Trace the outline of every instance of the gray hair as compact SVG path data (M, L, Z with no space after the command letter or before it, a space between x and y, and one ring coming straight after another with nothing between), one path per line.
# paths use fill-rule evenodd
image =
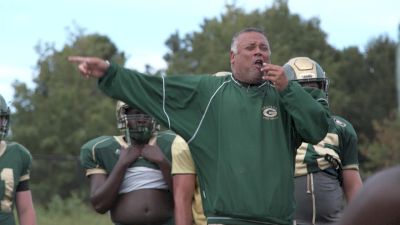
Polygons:
M236 33L233 37L231 43L231 48L230 50L235 54L237 54L238 51L237 46L237 41L239 36L244 33L255 32L259 33L265 36L266 38L266 35L264 31L260 28L252 27L248 27L250 28L246 28ZM270 55L271 54L271 50L269 50ZM267 41L268 43L268 38ZM269 46L269 43L268 44Z

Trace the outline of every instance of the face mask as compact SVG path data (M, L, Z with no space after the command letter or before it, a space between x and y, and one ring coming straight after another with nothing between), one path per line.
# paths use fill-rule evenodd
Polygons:
M308 93L316 100L327 110L329 110L329 105L326 93L319 89L310 87L303 87L306 92Z
M151 137L152 137L155 130L155 123L154 119L147 115L143 114L135 114L133 115L128 115L127 118L130 122L128 126L129 128L129 135L133 141L137 144L147 144Z
M0 123L0 141L4 139L5 139L6 136L8 131L9 125L8 127L9 123L8 116L1 116Z
M141 144L147 144L152 136L153 134L153 129L149 127L143 126L139 126L141 127L137 127L134 129L129 129L130 136L134 143Z

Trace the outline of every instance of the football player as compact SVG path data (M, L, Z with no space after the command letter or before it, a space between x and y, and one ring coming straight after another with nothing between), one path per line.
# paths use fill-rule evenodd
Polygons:
M7 142L5 138L9 130L10 122L10 110L6 103L5 99L0 94L0 225L16 225L13 209L16 207L19 224L24 225L36 225L36 215L33 204L31 191L29 187L30 171L32 160L31 154L25 147L18 143L14 142Z
M91 140L82 146L80 156L82 165L86 170L86 175L90 181L90 196L91 204L98 213L103 213L110 211L112 221L117 224L129 225L154 224L154 225L171 223L173 214L173 200L171 190L171 148L185 146L186 142L180 137L169 131L157 132L157 125L154 119L148 115L118 100L117 107L117 113L118 127L124 134L119 136L102 136Z
M342 211L343 205L343 194L348 203L353 198L362 185L358 165L357 137L356 133L352 125L348 121L341 117L334 115L327 135L318 145L313 145L303 142L297 150L295 169L295 187L296 209L296 219L297 225L323 224L330 224L338 220ZM325 73L319 64L307 57L296 57L288 61L284 66L285 72L289 80L297 81L301 85L318 101L328 109L328 82Z

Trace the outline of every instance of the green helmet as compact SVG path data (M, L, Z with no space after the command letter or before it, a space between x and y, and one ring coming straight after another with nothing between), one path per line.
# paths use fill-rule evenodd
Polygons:
M4 139L8 133L10 121L10 109L7 105L5 100L1 94L0 97L0 141Z
M319 89L323 90L327 95L328 91L328 85L329 83L325 73L321 66L313 60L307 57L296 57L291 59L283 66L288 80L293 80L299 82L303 86L307 86L307 84L312 83L317 83Z
M116 107L117 123L118 128L123 132L125 132L125 138L127 139L127 143L131 145L130 140L134 140L134 143L141 144L147 144L152 136L153 136L157 128L157 124L154 118L133 107L131 107L127 104L119 100ZM134 112L129 112L131 110Z

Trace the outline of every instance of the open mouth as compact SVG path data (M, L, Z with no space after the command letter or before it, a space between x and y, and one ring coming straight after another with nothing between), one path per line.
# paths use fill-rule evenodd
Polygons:
M258 67L256 68L261 69L263 65L263 60L259 59L258 59L253 63Z

